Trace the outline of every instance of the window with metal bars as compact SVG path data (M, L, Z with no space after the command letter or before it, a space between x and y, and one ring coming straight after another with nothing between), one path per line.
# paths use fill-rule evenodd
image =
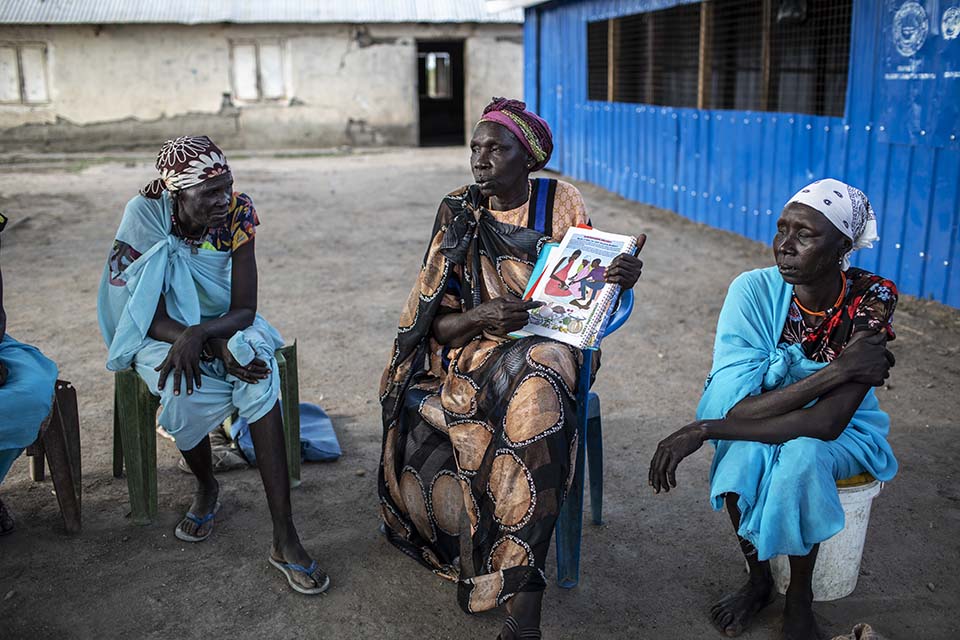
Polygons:
M609 20L587 23L588 100L604 101L611 99L608 95L608 40Z
M615 44L614 96L616 101L642 103L667 106L695 107L697 103L700 7L696 4L686 4L667 9L628 16L613 21Z
M709 0L587 24L588 99L683 107L790 112L838 116L844 113L849 55L852 0Z
M852 12L852 0L808 0L801 2L781 3L778 11L772 11L771 62L775 72L771 76L769 92L777 100L771 110L838 116L844 115L849 60ZM784 5L804 5L805 12L792 15L788 14Z

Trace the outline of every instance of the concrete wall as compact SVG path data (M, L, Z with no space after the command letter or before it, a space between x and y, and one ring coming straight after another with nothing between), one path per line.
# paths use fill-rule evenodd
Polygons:
M465 47L466 86L466 129L468 136L479 119L483 109L490 101L492 97L507 97L523 100L523 42L521 32L510 36L479 36L467 39ZM513 72L519 68L518 76Z
M339 145L417 144L416 42L428 39L463 39L465 43L467 132L471 130L485 103L494 95L520 96L522 91L522 27L518 25L141 25L0 27L0 43L46 43L49 104L31 106L0 104L0 150L92 150L153 144L176 133L203 130L219 137L232 136L229 147L323 147ZM277 39L284 43L287 99L273 103L239 104L223 95L232 93L230 41Z

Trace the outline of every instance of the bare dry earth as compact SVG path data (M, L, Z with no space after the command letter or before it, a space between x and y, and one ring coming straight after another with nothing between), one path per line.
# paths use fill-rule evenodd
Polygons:
M129 522L125 481L111 478L112 383L96 321L96 293L103 262L125 202L153 175L149 153L134 160L33 162L0 167L0 206L15 222L4 234L3 260L10 334L41 347L79 389L83 447L84 531L77 538L64 535L50 483L31 484L24 460L17 461L1 492L20 520L17 533L0 541L0 636L42 638L494 638L501 615L464 616L455 605L455 590L397 552L377 535L376 478L381 433L376 388L402 302L413 281L439 198L470 179L463 148L316 157L239 157L232 162L239 187L254 197L263 223L258 236L261 310L289 340L299 339L301 398L321 403L334 417L345 455L338 463L309 465L293 497L301 534L334 578L330 594L313 599L296 595L266 562L271 530L255 469L222 475L225 508L210 541L188 546L172 537L174 526L189 502L191 479L176 470L177 451L166 440L159 444L160 517L152 526L138 527ZM743 270L770 264L767 248L580 184L597 226L611 231L649 234L635 316L606 346L597 389L602 399L607 463L604 525L584 527L582 584L569 592L550 586L545 601L545 638L717 638L705 617L710 603L743 580L742 564L726 515L710 511L705 494L710 451L706 447L681 467L678 491L655 497L646 486L646 466L659 438L691 418L710 359L712 333L728 282ZM960 312L906 298L898 311L897 368L880 401L893 417L892 443L901 460L901 472L875 502L858 590L849 598L816 606L826 629L837 634L864 620L891 638L956 638L955 606L960 600L960 492L957 436ZM779 602L763 614L747 639L777 638Z

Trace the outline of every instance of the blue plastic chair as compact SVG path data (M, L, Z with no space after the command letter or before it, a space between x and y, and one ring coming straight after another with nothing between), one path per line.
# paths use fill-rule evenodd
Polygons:
M577 408L580 427L574 479L561 508L556 526L557 582L560 587L570 589L578 584L583 513L584 465L586 455L589 464L591 506L593 524L602 524L603 468L602 436L600 401L598 395L590 391L593 360L591 350L584 350L583 364L580 370L577 392ZM634 307L634 294L632 290L626 290L621 294L618 306L611 317L605 336L609 336L627 321Z

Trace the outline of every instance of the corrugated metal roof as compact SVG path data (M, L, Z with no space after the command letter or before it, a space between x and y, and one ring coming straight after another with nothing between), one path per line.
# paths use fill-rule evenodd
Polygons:
M484 0L153 0L0 0L0 24L88 24L167 23L189 24L228 23L521 23L523 19L522 9L499 12L487 12Z
M486 4L488 11L504 11L509 9L526 8L544 4L550 0L487 0Z

